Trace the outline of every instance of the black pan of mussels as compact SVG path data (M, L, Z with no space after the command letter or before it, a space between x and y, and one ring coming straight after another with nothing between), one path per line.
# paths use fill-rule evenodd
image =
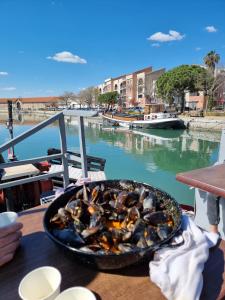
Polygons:
M151 258L154 251L162 247L171 240L181 227L181 211L177 202L168 194L147 184L137 182L123 179L124 180L109 180L86 183L85 185L72 188L61 195L48 207L43 220L45 230L48 236L58 245L75 258L90 266L103 270L119 269Z

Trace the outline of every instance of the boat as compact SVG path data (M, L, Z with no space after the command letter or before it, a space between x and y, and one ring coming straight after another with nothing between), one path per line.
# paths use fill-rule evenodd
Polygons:
M145 106L144 114L133 115L127 113L107 112L101 116L114 126L121 126L129 128L143 128L150 129L148 128L163 129L169 128L176 129L181 129L185 128L184 121L179 118L177 118L175 113L166 112L164 104L150 104Z

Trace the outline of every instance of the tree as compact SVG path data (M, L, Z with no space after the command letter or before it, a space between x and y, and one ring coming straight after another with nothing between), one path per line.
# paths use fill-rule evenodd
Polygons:
M185 92L190 91L188 92L193 92L203 90L204 85L210 84L205 82L208 78L205 74L207 71L203 68L199 66L193 65L182 65L166 72L159 77L156 83L156 88L157 96L161 98L165 102L172 104L177 97L180 101L181 107L181 112L185 111L184 110L185 104Z
M73 102L76 97L76 95L72 92L66 92L68 91L64 92L64 94L59 97L59 98L66 107L68 107L68 105L69 105L72 100Z
M208 92L208 97L209 97L206 109L206 111L208 107L210 111L213 107L215 102L215 98L223 98L223 94L225 90L225 72L221 72L219 73L213 77L212 84Z
M89 87L85 89L84 88L81 92L80 90L79 97L83 100L81 101L84 105L85 104L89 107L93 106L94 105L95 105L97 95L96 97L96 88L94 87Z
M105 104L107 105L107 109L111 108L116 104L118 103L118 96L119 96L117 91L113 91L115 92L110 92L102 94L101 93L98 97L98 102L101 104Z
M204 58L204 62L205 64L208 68L212 74L213 76L215 72L215 67L218 62L219 62L220 58L219 54L218 54L214 51L210 51Z
M215 72L215 68L217 63L219 62L220 58L219 54L218 54L214 51L210 51L204 58L204 62L207 66L208 67L208 71L206 75L209 79L211 77L209 86L207 90L208 100L206 106L206 112L208 108L210 110L213 108L216 96L217 97L222 97L221 94L223 94L225 87L225 73L223 70L219 72Z

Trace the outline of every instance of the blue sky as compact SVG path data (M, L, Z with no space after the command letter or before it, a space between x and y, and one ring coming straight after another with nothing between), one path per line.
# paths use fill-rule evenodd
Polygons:
M182 64L201 64L205 55L211 50L215 50L221 57L221 64L225 65L225 0L190 0L186 1L176 0L162 0L158 1L144 0L135 1L129 0L34 0L0 0L0 97L25 97L61 95L65 91L79 92L83 88L101 83L104 79L117 76L150 66L156 69L164 67L169 69Z

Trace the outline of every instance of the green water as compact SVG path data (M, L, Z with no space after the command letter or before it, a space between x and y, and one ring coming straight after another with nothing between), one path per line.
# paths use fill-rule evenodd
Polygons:
M147 183L159 188L169 193L179 202L189 204L193 204L194 196L194 190L176 181L175 177L176 173L186 171L211 165L217 160L220 137L220 133L212 132L189 131L183 130L159 130L131 131L122 129L104 128L96 128L95 124L89 124L85 127L87 154L91 155L101 157L106 159L106 163L105 172L108 179L119 178L125 178ZM15 153L19 159L29 158L37 156L45 155L48 148L55 147L59 147L59 131L57 125L45 128L15 147ZM68 148L75 151L79 151L78 129L76 125L67 125L67 140ZM4 125L0 123L0 145L8 140L8 132ZM14 135L16 136L32 127L30 125L22 125L14 125ZM5 158L8 153L4 153Z

